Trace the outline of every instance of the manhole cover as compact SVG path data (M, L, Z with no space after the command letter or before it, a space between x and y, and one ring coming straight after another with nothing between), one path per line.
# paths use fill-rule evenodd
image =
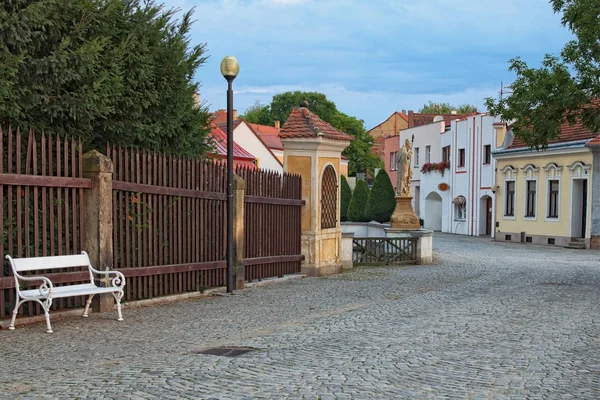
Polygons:
M213 355L218 356L235 357L256 350L256 349L248 347L216 347L202 350L195 352L196 354Z

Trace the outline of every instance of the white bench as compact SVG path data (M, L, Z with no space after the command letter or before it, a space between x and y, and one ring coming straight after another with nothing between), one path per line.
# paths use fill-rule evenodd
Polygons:
M7 254L6 258L11 265L15 280L17 299L9 329L13 330L19 306L26 301L35 301L41 304L44 310L48 333L52 333L49 312L53 299L87 295L88 297L82 317L87 317L89 309L93 296L97 294L111 293L116 301L119 321L123 321L121 310L121 300L124 293L125 279L123 273L116 271L100 271L93 268L86 252L76 255L14 259ZM55 287L49 278L44 276L21 275L22 272L73 268L88 266L90 282L81 284ZM114 275L110 280L110 284L105 287L97 286L94 281L94 274L107 276ZM21 290L19 280L26 281L43 281L38 289Z

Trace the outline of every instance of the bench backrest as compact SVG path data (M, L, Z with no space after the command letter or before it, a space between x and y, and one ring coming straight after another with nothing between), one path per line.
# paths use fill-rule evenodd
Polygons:
M76 267L83 267L81 266L89 267L90 263L89 256L85 253L82 254L61 256L39 257L27 258L10 259L12 268L18 272L40 270L46 270Z

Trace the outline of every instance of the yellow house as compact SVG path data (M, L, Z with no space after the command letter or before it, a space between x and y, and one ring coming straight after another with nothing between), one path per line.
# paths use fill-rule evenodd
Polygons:
M492 153L497 160L496 181L496 231L495 240L585 248L590 248L592 203L591 188L592 183L593 161L592 153L586 144L597 135L585 129L579 124L571 126L564 124L558 139L550 142L546 150L538 151L528 148L502 126L496 126L499 149Z

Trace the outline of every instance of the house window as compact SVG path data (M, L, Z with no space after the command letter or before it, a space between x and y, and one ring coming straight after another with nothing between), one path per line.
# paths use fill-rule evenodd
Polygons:
M490 164L491 162L491 145L484 145L484 164Z
M426 152L425 157L426 157L425 161L426 163L430 163L431 162L430 158L431 152L431 146L426 146Z
M444 146L442 150L442 161L447 163L448 162L450 161L450 146Z
M395 152L391 152L390 155L390 169L391 171L396 170L396 154Z
M548 210L548 218L558 218L558 210L559 180L549 180L549 187Z
M506 188L505 211L505 216L514 216L515 193L515 181L507 181L506 184Z
M537 182L533 180L527 180L526 183L526 192L527 196L526 201L526 212L525 217L535 217L536 205L536 186Z
M459 159L458 166L460 167L464 167L465 165L465 149L459 149Z
M418 147L414 149L414 156L413 154L414 160L414 167L419 167L419 149Z
M455 204L455 219L458 220L466 220L466 204Z

